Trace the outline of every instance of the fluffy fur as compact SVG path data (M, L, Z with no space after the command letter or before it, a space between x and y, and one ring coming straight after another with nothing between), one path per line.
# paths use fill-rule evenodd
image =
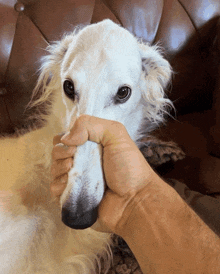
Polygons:
M163 119L171 102L165 97L164 90L171 77L171 69L169 64L161 55L157 46L152 47L138 40L126 30L109 20L105 20L97 24L91 25L67 35L60 41L49 47L49 54L43 61L41 72L30 106L35 109L37 117L47 122L43 128L32 131L18 138L2 138L0 142L1 159L0 168L1 183L0 202L0 265L2 274L21 273L27 274L38 273L95 273L99 272L100 257L105 258L106 262L110 262L109 235L97 232L90 228L79 230L69 228L61 222L61 208L67 208L71 216L81 216L97 207L104 194L104 182L101 164L101 146L90 142L78 148L74 162L74 166L69 173L68 185L61 198L60 206L51 200L49 191L52 142L53 136L59 133L68 131L72 126L76 118L83 113L107 119L115 120L124 124L133 140L139 145L141 137L154 129ZM125 102L117 104L115 100L119 88L123 86L129 86L132 92L130 98ZM73 81L75 89L75 100L68 99L63 90L63 84L66 79Z

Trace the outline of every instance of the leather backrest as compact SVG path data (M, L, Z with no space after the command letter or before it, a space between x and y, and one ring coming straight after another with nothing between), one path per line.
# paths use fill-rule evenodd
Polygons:
M96 0L68 0L64 1L54 0L25 0L17 2L10 0L1 0L0 7L0 132L14 133L15 128L27 128L31 124L36 123L36 119L30 119L31 113L25 111L25 107L29 101L37 78L41 57L46 54L45 48L50 43L61 38L65 32L71 31L79 24L87 25L109 18L120 24L136 35L151 43L159 43L165 50L165 56L171 63L174 69L174 76L172 88L172 93L168 93L169 97L174 101L179 113L187 112L206 107L210 107L213 89L215 82L215 75L209 71L210 63L207 65L208 56L216 34L216 25L220 15L220 0L184 0L180 1L174 0Z

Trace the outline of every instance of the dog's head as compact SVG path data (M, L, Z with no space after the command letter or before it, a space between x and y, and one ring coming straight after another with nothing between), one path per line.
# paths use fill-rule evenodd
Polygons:
M43 90L42 96L33 104L40 104L54 94L52 115L57 116L65 131L69 130L78 116L82 114L86 114L120 122L124 124L133 141L137 141L144 123L145 131L149 131L163 119L166 107L171 102L164 96L164 89L170 80L171 70L169 63L163 58L156 47L152 47L138 40L128 31L109 20L105 20L99 23L88 26L79 31L66 36L63 40L50 47L50 55L45 60L36 90ZM74 161L74 166L69 174L68 185L61 198L61 204L63 208L63 219L66 224L74 228L84 228L92 225L97 217L97 207L102 198L104 191L104 182L101 164L101 148L97 145L90 142L78 148Z

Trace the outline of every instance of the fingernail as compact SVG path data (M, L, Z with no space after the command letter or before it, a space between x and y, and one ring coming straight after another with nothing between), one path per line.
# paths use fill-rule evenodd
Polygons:
M65 141L69 139L70 132L65 133L61 138L61 141Z
M65 135L66 133L67 132L62 132L57 134L61 137Z
M62 147L63 149L67 151L69 148L70 147L62 143L59 143L54 146L58 147Z

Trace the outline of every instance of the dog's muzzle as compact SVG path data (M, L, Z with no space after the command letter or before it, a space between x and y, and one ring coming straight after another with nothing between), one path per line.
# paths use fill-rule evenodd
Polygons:
M68 181L67 186L63 193L61 197L62 217L63 223L69 227L75 229L84 229L89 227L93 225L96 221L98 217L98 206L102 199L104 194L105 186L104 175L103 175L101 154L102 156L102 150L101 146L92 142L88 142L83 145L78 147L74 157L74 164L73 168L69 171L68 176Z

